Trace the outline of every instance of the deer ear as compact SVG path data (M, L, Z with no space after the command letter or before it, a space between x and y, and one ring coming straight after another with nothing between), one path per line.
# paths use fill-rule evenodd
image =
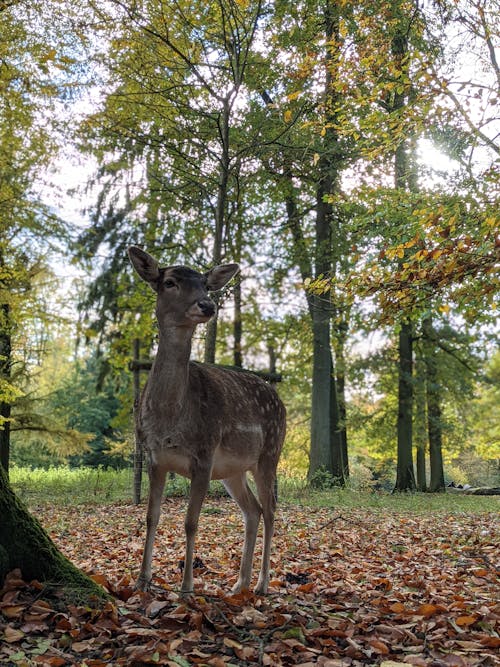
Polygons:
M207 279L207 289L210 291L217 291L223 288L236 274L240 268L238 264L223 264L215 267L205 274Z
M157 291L157 285L160 275L158 262L150 254L135 246L131 246L128 250L128 254L131 262L137 272L144 281L148 282L155 291Z

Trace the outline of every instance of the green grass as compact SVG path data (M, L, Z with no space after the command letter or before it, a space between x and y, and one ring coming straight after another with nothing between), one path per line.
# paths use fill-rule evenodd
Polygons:
M47 470L13 466L10 472L10 481L18 496L31 506L41 503L51 503L57 505L102 504L118 502L128 502L132 499L133 471L129 469L117 471L109 469L54 467ZM480 513L500 510L500 496L468 496L456 494L394 494L349 488L318 491L310 489L303 480L286 477L279 480L279 502L315 507L350 508L362 508L381 511L417 513L436 512L459 513ZM165 492L170 496L186 496L189 489L189 482L183 478L176 476L167 480ZM221 482L212 482L210 494L215 496L225 493ZM147 497L147 475L144 473L142 497Z
M416 514L424 514L430 512L439 512L452 514L493 512L500 510L500 496L477 496L446 493L433 494L427 493L396 493L363 491L346 489L334 489L329 491L314 491L310 490L300 499L295 497L295 502L312 507L353 508L363 508L383 512L400 512Z

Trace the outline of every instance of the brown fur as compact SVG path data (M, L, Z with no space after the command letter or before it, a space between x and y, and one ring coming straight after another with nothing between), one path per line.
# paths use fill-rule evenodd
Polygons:
M129 255L137 271L157 293L156 312L160 330L158 352L136 411L136 436L149 454L150 495L148 505L146 543L137 587L144 590L150 586L152 550L159 514L166 473L173 471L191 479L190 497L186 517L186 553L182 592L191 592L193 588L192 566L195 536L200 512L210 479L222 479L229 492L241 508L245 522L245 540L239 578L233 589L237 591L249 587L256 536L261 513L264 519L264 545L261 569L256 589L257 593L266 593L268 588L270 548L273 531L275 505L274 486L277 465L285 434L285 409L273 388L254 375L190 361L191 341L196 325L210 318L215 308L208 295L208 290L218 290L238 271L237 265L222 265L203 275L184 267L159 268L157 261L139 248L129 248ZM260 504L248 486L246 474L250 470L256 483Z

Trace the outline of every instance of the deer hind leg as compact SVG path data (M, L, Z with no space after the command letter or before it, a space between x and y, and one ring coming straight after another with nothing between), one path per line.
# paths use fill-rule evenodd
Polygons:
M145 591L149 589L152 576L151 567L152 555L155 536L161 510L161 504L166 474L166 470L157 467L151 464L149 471L150 488L149 493L146 524L147 526L145 543L140 573L135 587L140 590Z
M248 485L245 471L230 478L223 480L224 485L232 497L240 508L243 515L245 526L245 535L239 577L232 590L234 594L248 588L250 584L253 557L260 518L262 511L258 502Z
M258 465L253 474L256 484L259 498L262 508L264 526L263 539L263 546L261 567L257 584L254 592L263 596L267 593L269 582L270 557L271 553L271 544L274 532L274 520L276 504L275 486L276 472L276 462L272 462L267 456L259 461Z
M194 588L193 573L193 562L195 541L201 509L204 499L208 490L211 474L210 469L199 469L192 472L189 501L185 519L186 549L185 554L183 580L181 586L181 593L187 594L192 593Z

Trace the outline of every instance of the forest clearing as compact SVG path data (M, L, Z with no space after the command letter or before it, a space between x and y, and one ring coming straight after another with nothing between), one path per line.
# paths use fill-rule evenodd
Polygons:
M354 507L353 494L337 507L311 507L289 502L278 505L269 596L256 596L246 591L234 596L229 591L237 576L241 544L241 518L237 507L228 499L210 497L202 512L196 548L194 595L184 599L179 596L184 539L183 527L185 498L165 498L153 558L154 588L151 593L136 593L132 585L139 568L144 532L145 508L124 503L71 505L44 502L31 508L64 554L113 594L111 600L98 610L75 602L65 607L40 584L24 582L14 573L8 577L0 597L1 665L64 665L151 665L321 665L328 667L407 664L425 667L465 667L498 665L499 632L498 565L500 527L498 498L460 498L440 497L441 509L426 506L436 495L398 501L394 496L365 496L366 505Z

